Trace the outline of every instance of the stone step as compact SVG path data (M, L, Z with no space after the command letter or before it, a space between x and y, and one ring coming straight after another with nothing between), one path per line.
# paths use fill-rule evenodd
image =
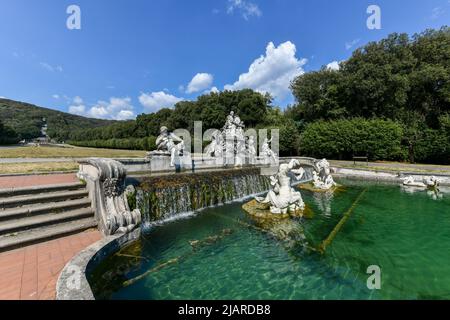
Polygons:
M7 198L0 199L0 211L9 208L22 207L29 204L39 204L53 202L57 202L67 200L72 200L77 199L84 198L88 196L88 191L85 189L80 189L78 190L74 190L66 191L68 190L37 194L25 195L16 196Z
M42 204L38 204L26 205L22 207L18 208L5 209L0 211L0 227L6 220L10 220L23 218L27 218L40 215L48 214L89 207L91 206L91 200L88 198L81 198L83 199L78 199L60 202Z
M51 213L29 217L11 220L1 223L0 224L0 235L4 235L14 233L21 231L39 228L39 227L48 226L64 222L69 221L90 217L94 217L94 213L93 209L89 207L68 211L66 210L62 213Z
M64 191L84 189L85 185L80 182L76 182L74 183L63 184L49 185L44 185L28 187L16 188L12 188L0 189L0 199L18 196L22 195L41 194L51 192Z
M21 247L55 239L73 234L79 233L97 226L97 223L93 217L72 221L71 221L49 226L43 227L37 229L29 230L12 235L4 236L0 236L0 252L16 249Z

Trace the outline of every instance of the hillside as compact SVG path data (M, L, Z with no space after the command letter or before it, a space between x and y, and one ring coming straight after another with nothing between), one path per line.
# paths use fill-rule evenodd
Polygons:
M45 118L47 122L48 128L47 132L50 137L59 141L63 141L67 139L70 132L75 130L88 129L110 125L116 121L95 119L87 118L41 107L26 103L5 99L0 99L0 108L1 122L7 127L15 131L20 139L30 139L38 137L41 135L40 129Z

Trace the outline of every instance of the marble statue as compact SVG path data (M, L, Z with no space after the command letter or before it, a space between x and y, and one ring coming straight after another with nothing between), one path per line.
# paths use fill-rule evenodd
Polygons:
M423 182L417 181L415 181L414 177L410 175L401 179L403 182L401 183L405 186L422 188L437 189L439 185L439 181L435 176L427 177L423 178Z
M235 115L234 111L231 111L229 115L227 116L225 124L220 132L218 129L213 135L211 143L206 147L204 153L210 156L212 156L223 161L219 162L226 164L233 164L236 166L241 166L245 164L245 159L248 153L246 140L244 132L245 125L238 115Z
M277 174L270 177L272 189L270 190L265 198L261 197L254 197L259 203L270 204L270 212L274 214L279 214L294 213L299 210L303 210L305 206L300 192L294 190L291 186L291 178L288 173L293 173L296 180L300 180L305 172L298 160L293 159L287 164L285 163L280 165Z
M223 134L227 136L234 137L236 128L235 121L234 111L231 111L229 115L227 117L226 122L223 129Z
M253 164L252 165L256 163L256 158L257 154L255 140L254 136L249 136L247 142L247 155L249 160L249 164Z
M336 184L331 174L330 166L329 162L325 159L316 162L314 167L313 176L313 182L314 188L323 190L327 190L332 188L332 187L336 186Z
M211 143L205 148L204 153L209 156L214 157L218 157L222 155L223 151L223 145L221 137L221 132L217 130L212 135L211 139Z
M261 151L262 159L264 164L272 164L277 163L277 156L270 147L270 143L272 142L272 139L268 140L266 137L262 145Z
M405 186L417 187L426 188L426 184L422 182L416 181L415 180L413 176L408 176L400 179L404 182L401 183Z
M432 177L424 178L423 180L427 187L427 188L432 189L437 189L439 187L439 183L440 181L434 176L430 176Z
M235 148L235 166L242 166L245 164L246 150L246 146L245 141L244 139L240 140L240 139L236 141Z
M171 157L170 166L175 166L175 161L177 157L183 154L185 148L183 140L171 132L169 132L167 127L163 126L160 129L160 134L156 140L157 151L165 152L169 153Z

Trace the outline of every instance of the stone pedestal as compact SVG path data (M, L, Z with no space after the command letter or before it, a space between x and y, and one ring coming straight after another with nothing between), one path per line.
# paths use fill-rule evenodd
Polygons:
M169 152L157 151L152 151L147 153L146 158L149 162L150 164L150 170L153 172L166 171L170 171L171 169L175 170L175 168L170 166L171 159L171 155Z
M156 172L184 170L188 170L192 168L192 159L189 153L182 156L175 156L175 165L171 167L171 155L169 152L159 151L152 151L147 153L146 159L149 163L151 172Z

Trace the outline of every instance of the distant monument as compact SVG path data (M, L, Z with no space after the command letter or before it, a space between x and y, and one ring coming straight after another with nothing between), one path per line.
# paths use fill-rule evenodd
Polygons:
M204 154L216 158L216 164L233 165L237 167L247 164L253 165L257 163L257 152L256 141L257 137L250 135L246 136L244 131L245 129L245 125L238 115L231 111L227 118L222 130L216 130L211 137L212 141L204 150ZM271 141L267 139L263 143L261 154L263 164L274 164L278 163L277 155L271 150L270 145Z
M218 164L241 166L245 164L245 160L248 154L248 143L244 134L245 125L239 116L235 115L234 111L231 111L227 118L224 126L221 131L218 130L213 133L212 138L212 142L205 148L204 153L209 156L215 157L217 165Z

